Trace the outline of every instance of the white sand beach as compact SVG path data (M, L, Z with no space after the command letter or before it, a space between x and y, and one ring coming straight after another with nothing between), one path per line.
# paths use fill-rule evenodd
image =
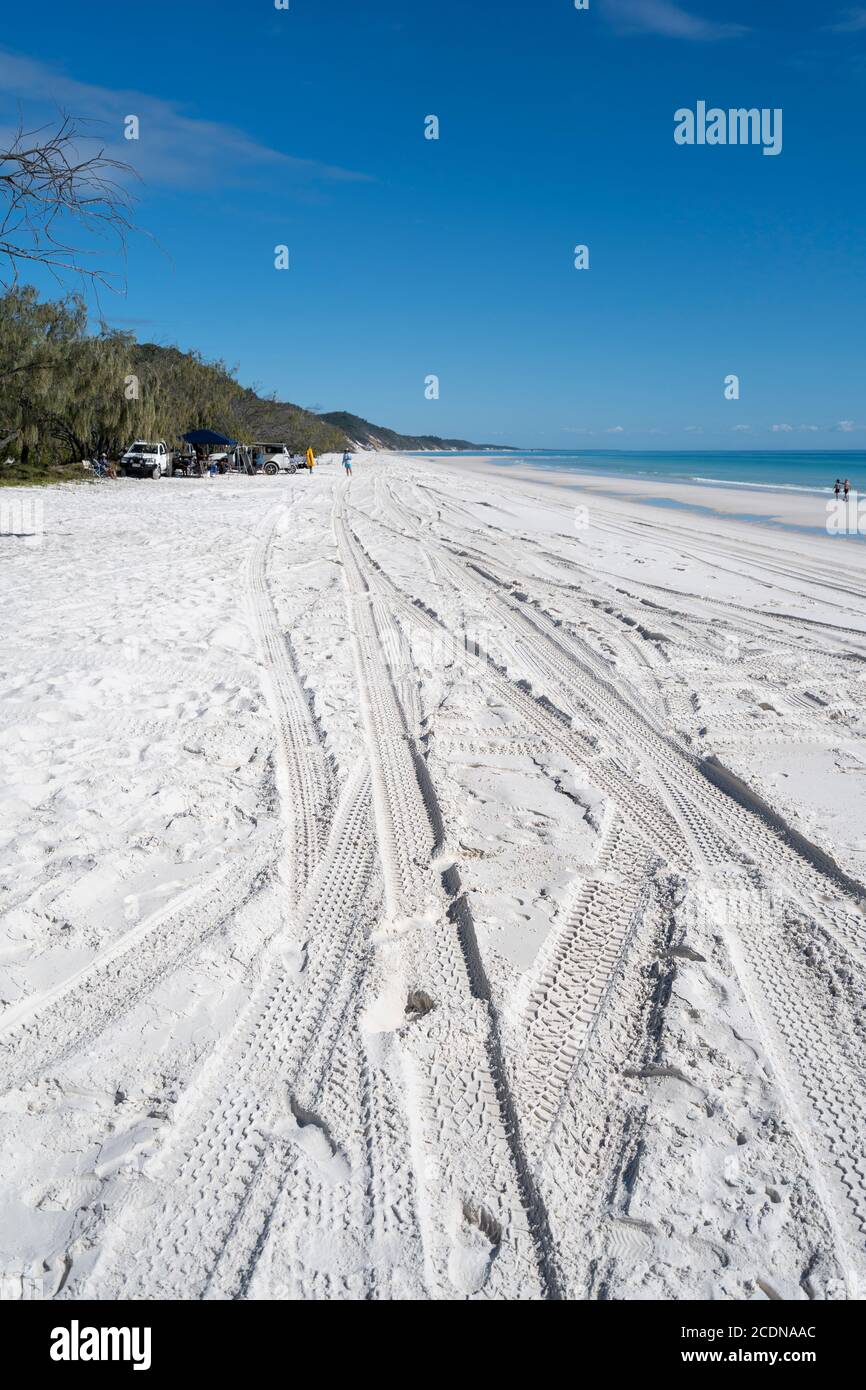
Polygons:
M63 1298L543 1299L845 1299L866 1294L866 593L861 542L757 524L741 514L823 528L826 503L813 496L557 476L490 463L356 454L351 481L331 456L311 476L123 481L42 489L44 533L0 536L6 591L0 695L0 1152L3 1267ZM660 495L716 514L647 504Z

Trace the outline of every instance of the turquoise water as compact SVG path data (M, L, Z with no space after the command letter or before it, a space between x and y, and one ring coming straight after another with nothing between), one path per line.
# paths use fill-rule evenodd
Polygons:
M702 485L725 483L737 487L815 493L832 493L835 478L849 479L852 491L859 491L858 482L866 483L866 451L827 451L793 452L771 451L640 452L607 450L570 452L546 450L486 454L491 461L504 464L541 467L579 473L608 474L614 477L687 481ZM478 456L476 451L418 454L420 458Z

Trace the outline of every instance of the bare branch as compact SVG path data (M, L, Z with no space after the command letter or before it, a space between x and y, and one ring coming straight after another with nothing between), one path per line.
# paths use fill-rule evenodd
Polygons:
M19 267L28 262L48 267L59 281L65 275L76 274L94 284L117 290L125 288L124 275L108 270L100 263L103 256L118 255L125 261L127 238L134 225L132 218L134 199L118 176L136 176L132 167L107 155L103 147L89 154L80 150L85 122L63 115L58 126L26 131L20 122L10 148L0 152L0 261L8 265L6 277L0 268L0 284L8 288L18 282ZM103 245L97 249L81 244L83 234L101 239Z

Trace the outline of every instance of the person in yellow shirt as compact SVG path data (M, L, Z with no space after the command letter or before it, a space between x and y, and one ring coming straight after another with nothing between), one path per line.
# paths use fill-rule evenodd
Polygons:
M312 447L307 450L306 456L307 466L310 471L312 471L315 463L315 459Z

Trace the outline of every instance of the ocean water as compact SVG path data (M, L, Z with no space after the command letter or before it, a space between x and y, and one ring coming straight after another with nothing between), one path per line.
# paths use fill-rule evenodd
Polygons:
M737 487L766 490L832 494L835 478L849 479L852 491L866 491L866 451L706 451L702 452L586 450L578 452L532 450L527 452L487 453L489 460L507 465L534 466L625 478L671 480L706 485L721 483ZM478 456L477 451L418 454L419 458L442 457L453 458Z

